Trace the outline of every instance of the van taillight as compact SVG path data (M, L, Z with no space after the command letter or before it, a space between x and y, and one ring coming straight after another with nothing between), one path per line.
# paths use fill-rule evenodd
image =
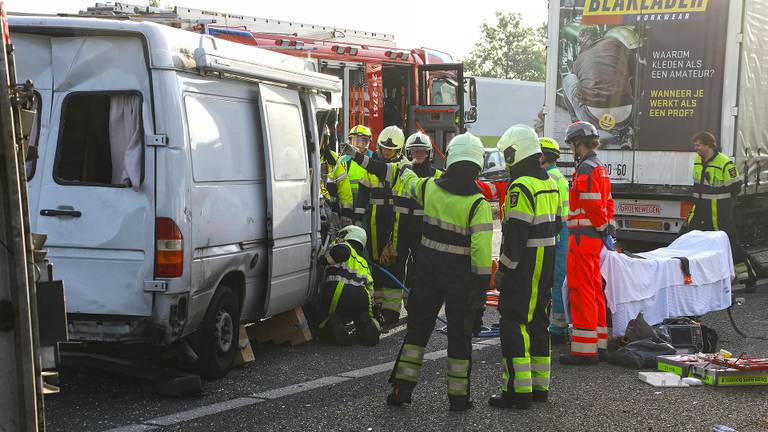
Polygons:
M155 277L164 278L173 278L180 277L183 272L183 238L180 230L173 220L169 218L156 218L156 224L155 228L156 236L155 267Z

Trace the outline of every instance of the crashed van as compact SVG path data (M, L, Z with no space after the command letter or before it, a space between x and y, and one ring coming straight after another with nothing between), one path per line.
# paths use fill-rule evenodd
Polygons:
M340 89L339 79L311 71L305 60L152 23L81 18L20 16L9 19L16 51L18 76L33 81L38 106L27 169L33 230L49 235L46 246L58 277L64 281L70 339L82 341L139 342L163 345L178 343L194 352L201 373L212 378L226 375L238 346L239 323L268 317L304 304L314 293L314 256L320 247L318 127L316 121Z

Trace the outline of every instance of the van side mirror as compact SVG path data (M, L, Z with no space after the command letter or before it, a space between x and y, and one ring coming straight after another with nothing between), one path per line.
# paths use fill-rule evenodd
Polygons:
M469 107L465 110L464 115L464 123L473 123L477 121L477 92L476 81L474 77L465 77L464 82L465 92L468 96L469 103Z

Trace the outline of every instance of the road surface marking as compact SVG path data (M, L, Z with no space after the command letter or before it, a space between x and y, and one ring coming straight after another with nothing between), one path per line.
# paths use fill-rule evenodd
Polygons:
M389 371L393 368L395 362L387 362L376 365L337 374L259 393L215 403L143 421L139 423L110 429L104 432L140 432L154 430L164 426L170 426L187 421L221 413L227 411L297 394L307 391L325 387ZM497 337L473 342L472 346L474 351L480 350L499 345L500 341ZM447 357L447 350L440 350L428 353L424 356L425 360L437 360Z

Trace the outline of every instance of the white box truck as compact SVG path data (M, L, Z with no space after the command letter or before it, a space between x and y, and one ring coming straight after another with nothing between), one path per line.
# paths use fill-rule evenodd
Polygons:
M27 164L33 230L48 234L49 258L65 283L70 340L167 344L188 339L199 357L200 370L208 377L224 376L238 347L239 322L259 320L304 304L314 293L315 256L320 246L318 127L316 118L341 89L339 79L307 70L305 60L152 23L98 19L30 16L10 18L13 40L18 52L18 75L34 81L39 115L31 144L38 157Z
M495 147L499 138L509 127L515 124L524 124L532 127L536 126L539 119L539 115L545 99L545 83L527 81L481 77L475 77L477 96L477 121L467 125L467 130L475 135L480 137L485 147Z
M765 69L768 64L768 33L764 30L768 17L768 0L671 0L667 1L575 0L550 0L547 67L545 134L558 139L564 148L563 136L568 123L577 120L590 121L598 127L603 145L600 155L607 167L612 181L620 239L668 242L679 233L690 207L694 154L690 138L698 132L709 131L718 138L721 151L735 161L744 182L736 213L741 239L757 264L764 265L768 261L764 247L768 209L768 89Z

